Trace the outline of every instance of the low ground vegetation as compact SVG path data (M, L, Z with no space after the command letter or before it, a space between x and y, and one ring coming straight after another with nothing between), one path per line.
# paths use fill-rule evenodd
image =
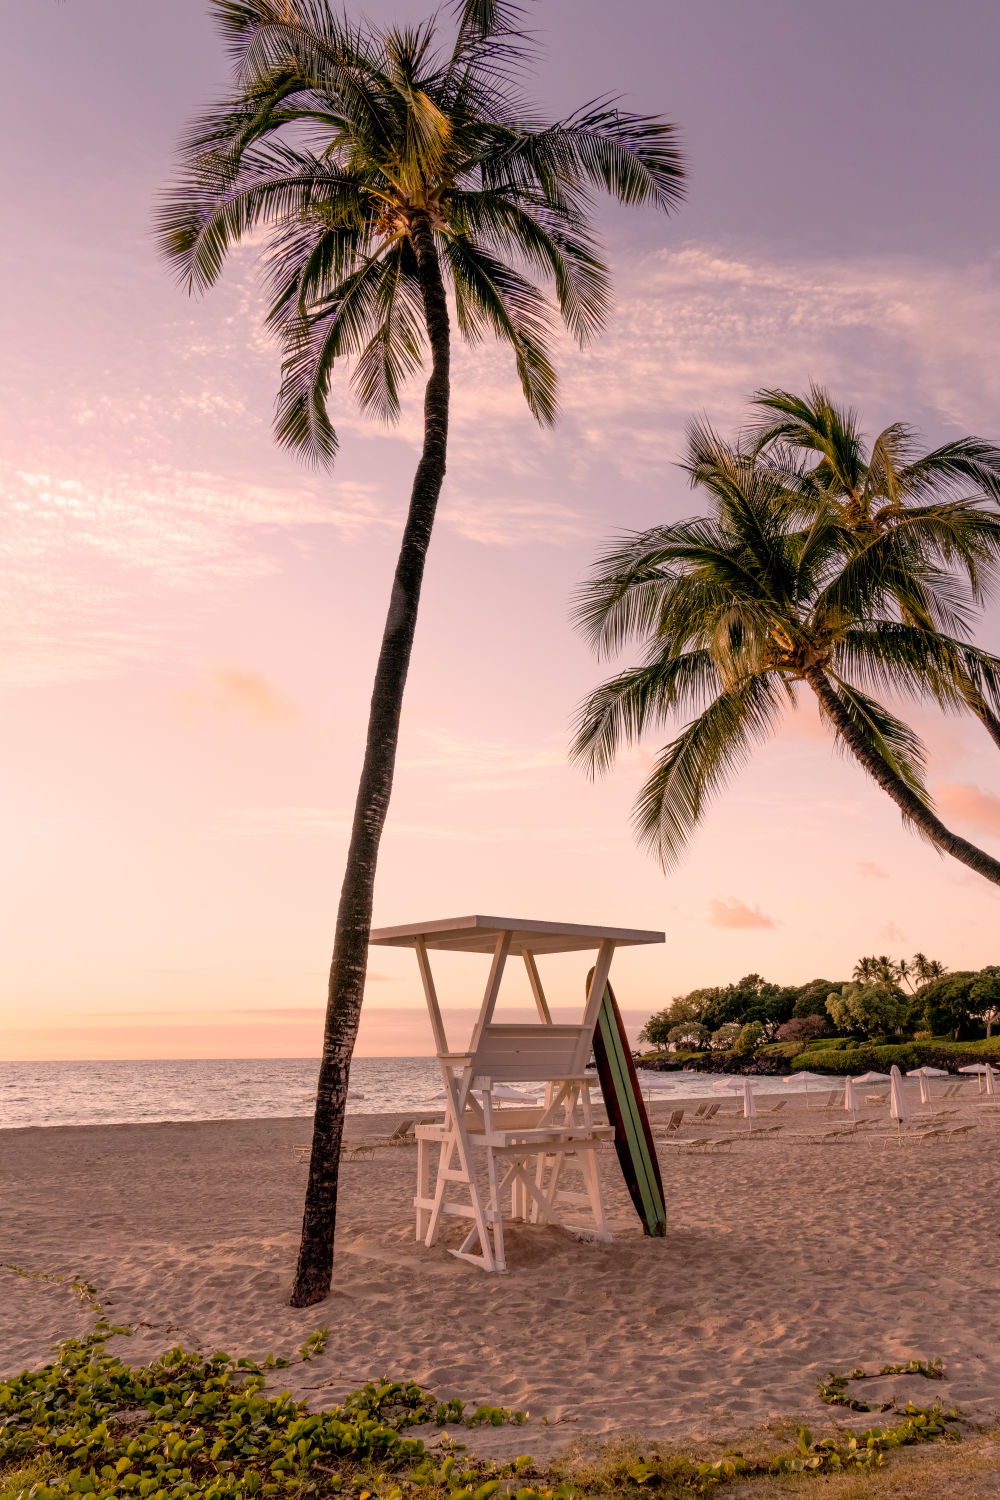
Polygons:
M568 1456L540 1468L528 1454L502 1462L477 1460L463 1439L479 1424L523 1424L526 1414L495 1406L468 1411L458 1400L442 1402L413 1382L372 1381L332 1410L313 1412L286 1393L265 1394L266 1376L293 1361L272 1356L262 1363L218 1352L206 1357L175 1347L148 1366L132 1367L108 1350L106 1340L130 1331L99 1320L93 1335L62 1344L51 1364L0 1383L0 1500L231 1500L247 1497L352 1497L356 1500L493 1500L549 1500L647 1493L663 1497L704 1494L748 1480L759 1495L771 1478L874 1473L895 1449L957 1437L958 1414L938 1400L927 1406L868 1403L854 1392L869 1374L923 1374L930 1382L946 1379L939 1360L827 1375L817 1393L827 1405L879 1413L880 1423L862 1432L839 1429L820 1439L801 1426L787 1450L768 1448L699 1456L633 1443L609 1444L596 1460ZM297 1357L308 1360L324 1349L325 1329L307 1338ZM442 1428L431 1450L413 1429Z

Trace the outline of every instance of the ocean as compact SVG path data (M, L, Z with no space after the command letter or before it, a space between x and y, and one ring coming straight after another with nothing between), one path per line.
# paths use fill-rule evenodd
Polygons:
M241 1060L167 1061L0 1062L0 1128L302 1116L312 1114L318 1064L316 1059L247 1059ZM359 1058L352 1063L349 1113L386 1113L440 1108L441 1078L434 1057ZM640 1082L648 1098L687 1098L714 1095L714 1075L691 1073L662 1073L640 1070ZM801 1089L802 1084L784 1084L780 1079L759 1077L753 1080L756 1094Z

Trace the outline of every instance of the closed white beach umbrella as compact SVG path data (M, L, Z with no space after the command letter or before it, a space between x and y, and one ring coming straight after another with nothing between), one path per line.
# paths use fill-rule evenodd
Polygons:
M890 1116L898 1122L906 1121L910 1114L910 1108L905 1093L902 1074L897 1066L893 1065L890 1071Z
M928 1080L933 1077L948 1077L947 1070L926 1066L908 1071L907 1076L919 1078L921 1102L925 1104L930 1102L930 1096Z
M857 1106L854 1090L854 1080L850 1077L845 1078L844 1104L844 1108L848 1110L855 1111Z
M994 1084L995 1074L994 1070L991 1066L987 1065L987 1069L984 1076L985 1080L985 1092L990 1095L996 1094L996 1090Z
M744 1112L744 1118L751 1120L756 1116L757 1112L753 1091L754 1079L748 1076L737 1076L714 1082L713 1088L720 1091L739 1091L743 1092Z

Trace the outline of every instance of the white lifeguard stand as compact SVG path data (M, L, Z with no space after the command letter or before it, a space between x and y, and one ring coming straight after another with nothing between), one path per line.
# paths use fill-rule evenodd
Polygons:
M457 1216L473 1221L467 1237L453 1254L490 1272L505 1271L502 1200L509 1187L512 1218L537 1223L558 1222L608 1241L595 1147L613 1136L613 1129L593 1122L590 1089L596 1079L585 1072L615 947L664 942L664 933L474 915L372 931L371 945L415 949L445 1091L444 1123L417 1126L416 1238L431 1247L436 1241L443 1216ZM458 1053L449 1048L429 960L430 950L486 955L492 959L478 1018L467 1049ZM580 1024L553 1024L536 963L538 955L597 951ZM495 1024L493 1015L507 959L513 955L523 959L539 1019L536 1023ZM504 1109L496 1087L514 1083L544 1085L544 1103ZM582 1180L582 1191L568 1191L562 1182L566 1166L575 1167ZM486 1192L477 1177L474 1151L484 1153ZM430 1151L439 1146L436 1178L432 1185ZM582 1208L589 1210L590 1223L566 1217Z

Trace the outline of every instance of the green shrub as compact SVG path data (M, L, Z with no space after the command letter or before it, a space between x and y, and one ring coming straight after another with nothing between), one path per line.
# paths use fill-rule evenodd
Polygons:
M759 1049L758 1056L768 1055L788 1059L796 1058L805 1048L804 1043L796 1041L780 1041L766 1044Z
M925 1049L919 1044L912 1043L875 1046L869 1049L876 1060L875 1069L887 1072L894 1063L903 1072L923 1065Z
M812 1048L795 1059L792 1066L793 1071L827 1072L836 1075L845 1075L869 1071L875 1066L870 1049L854 1046L849 1048L835 1049Z
M936 1038L929 1041L914 1041L884 1045L858 1044L847 1039L838 1039L840 1045L830 1045L824 1040L815 1043L794 1058L791 1071L804 1070L842 1075L876 1071L888 1072L894 1063L903 1072L923 1065L954 1066L968 1058L1000 1060L1000 1039L959 1042L950 1039Z
M766 1034L765 1029L761 1022L755 1020L748 1022L742 1026L733 1044L733 1052L737 1057L745 1058L753 1056L765 1039Z
M959 1055L979 1055L993 1057L1000 1057L1000 1037L996 1036L988 1039L958 1042L950 1039L936 1043L939 1050L946 1050Z

